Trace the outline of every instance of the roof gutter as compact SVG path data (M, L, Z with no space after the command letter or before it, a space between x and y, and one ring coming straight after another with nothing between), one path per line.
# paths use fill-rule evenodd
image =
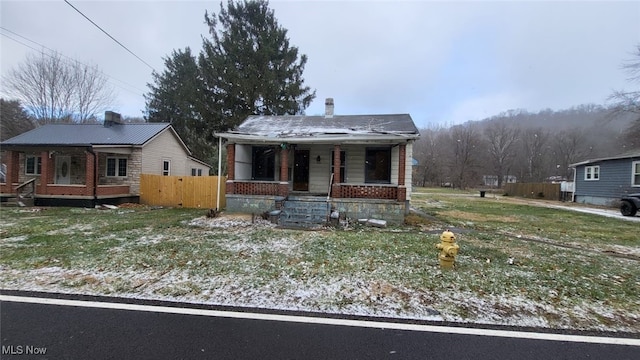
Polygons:
M283 142L302 144L303 143L322 143L333 144L337 142L343 142L355 144L359 144L378 143L386 141L391 142L406 142L420 138L418 134L396 134L374 135L357 135L323 136L311 135L302 137L298 136L275 136L277 137L267 136L262 137L254 135L233 134L225 133L216 133L215 135L229 140L230 141L252 143L268 143L279 144Z

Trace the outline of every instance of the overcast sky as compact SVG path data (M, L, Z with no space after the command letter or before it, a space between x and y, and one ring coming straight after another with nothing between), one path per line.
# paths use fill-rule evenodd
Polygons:
M632 88L620 66L640 43L640 1L569 1L493 1L438 2L434 1L295 1L270 1L280 25L287 29L292 44L309 58L304 74L306 84L317 91L315 100L305 112L309 115L323 114L325 97L334 97L336 114L409 113L419 127L454 124L486 118L510 109L536 111L547 108L557 110L588 103L603 104L614 89ZM98 65L109 77L118 95L114 110L128 116L142 116L145 106L144 97L152 69L123 49L63 1L1 1L0 5L0 69L3 75L25 59L26 54L34 51L24 45L40 50L40 44L88 64ZM68 1L156 70L164 71L164 59L172 50L190 47L195 54L201 50L201 36L209 36L204 21L204 10L219 12L219 1Z

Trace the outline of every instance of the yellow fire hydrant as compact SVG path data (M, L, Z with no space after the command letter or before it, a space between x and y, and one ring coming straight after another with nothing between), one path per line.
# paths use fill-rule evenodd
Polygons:
M439 260L441 268L449 269L453 267L456 255L457 255L459 250L459 246L455 242L455 235L449 230L445 230L440 237L441 242L436 245L437 248L441 250L439 256Z

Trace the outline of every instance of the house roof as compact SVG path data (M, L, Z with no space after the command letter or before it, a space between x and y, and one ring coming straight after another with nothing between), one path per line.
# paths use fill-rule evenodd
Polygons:
M52 124L43 126L32 130L7 140L1 143L2 146L81 146L104 145L128 145L132 146L143 145L147 142L166 129L172 126L167 123L150 123L148 124L113 124L108 127L98 124Z
M306 142L333 141L340 140L344 141L355 140L407 140L419 138L419 132L409 114L390 114L388 115L335 115L330 117L322 116L289 115L281 116L274 116L258 115L250 116L234 130L224 133L216 133L217 136L237 141L245 141Z
M624 159L631 158L640 157L640 148L639 150L635 150L614 156L601 158L593 159L588 160L568 165L571 167L575 167L603 161L614 160Z

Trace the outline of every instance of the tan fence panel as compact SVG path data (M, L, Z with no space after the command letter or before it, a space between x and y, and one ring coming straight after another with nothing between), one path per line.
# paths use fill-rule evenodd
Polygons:
M560 184L542 183L509 183L505 185L505 194L511 196L518 196L528 198L534 198L552 200L560 200Z
M148 205L193 208L217 208L217 200L218 176L166 176L146 174L141 174L140 187L140 203ZM225 188L226 177L221 177L221 189L220 208L226 207Z

